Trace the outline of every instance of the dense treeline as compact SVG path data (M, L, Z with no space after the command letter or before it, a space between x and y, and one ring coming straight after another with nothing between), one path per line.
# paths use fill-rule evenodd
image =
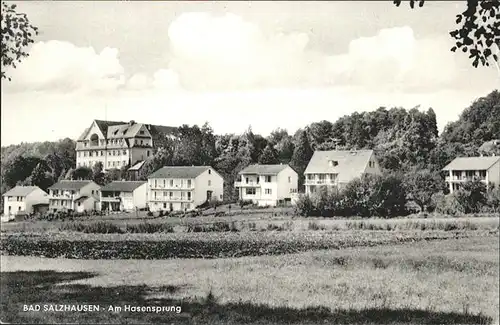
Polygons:
M485 97L478 99L462 112L458 120L447 125L443 133L439 136L435 112L431 107L427 110L382 107L370 112L355 113L344 116L334 122L324 121L313 123L291 134L285 129L276 129L267 137L254 133L250 127L241 134L215 134L208 124L201 126L180 126L176 139L164 139L156 153L146 161L140 172L139 179L146 179L147 175L165 165L211 165L221 173L225 180L225 199L235 199L233 185L239 171L251 163L289 163L301 176L314 150L345 149L374 149L385 176L384 181L357 180L359 187L387 182L393 186L403 181L400 192L422 210L432 205L434 193L447 193L440 170L455 157L477 155L480 147L484 142L500 138L500 92L495 90ZM129 175L124 168L103 173L100 165L93 168L75 168L75 142L69 138L58 142L26 143L1 148L2 193L17 184L37 185L44 189L60 179L92 179L101 184L118 179L127 179ZM302 176L298 182L303 182Z

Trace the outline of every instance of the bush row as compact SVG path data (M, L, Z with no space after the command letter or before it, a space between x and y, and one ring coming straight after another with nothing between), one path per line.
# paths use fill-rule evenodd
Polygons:
M117 225L112 223L103 221L91 223L74 222L62 224L59 228L59 230L64 231L73 231L87 233L105 234L118 233L149 233L170 232L174 232L173 226L169 224L161 223L143 223L132 225L126 225L126 229L123 229Z
M207 240L202 240L182 238L176 239L165 239L158 241L125 240L113 241L79 239L75 240L63 239L53 240L41 237L15 236L5 236L0 241L1 254L27 256L40 256L52 258L60 257L82 259L156 259L179 258L219 258L287 254L320 249L337 249L360 246L373 246L385 244L411 242L419 240L436 240L449 238L449 236L435 234L427 236L386 237L382 239L378 238L366 238L360 237L340 240L332 236L325 236L312 239L296 237L266 238L239 236L231 239L219 238Z
M434 188L425 189L415 189L405 183L405 179L400 175L371 175L367 174L350 182L345 187L339 190L321 186L313 193L309 195L301 195L296 203L295 212L302 216L316 216L331 217L335 216L350 217L354 216L367 217L379 217L390 218L408 215L414 212L411 206L417 204L422 211L442 213L452 215L460 215L474 213L500 213L500 187L487 189L485 184L479 180L468 181L462 184L460 189L447 196L441 192L434 193Z

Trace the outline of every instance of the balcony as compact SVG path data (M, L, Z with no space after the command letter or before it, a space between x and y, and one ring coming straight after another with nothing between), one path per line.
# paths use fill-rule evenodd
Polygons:
M75 196L74 194L52 194L54 195L49 195L49 199L66 200L72 200L76 197Z
M235 182L234 186L237 187L247 187L256 188L261 187L261 183L260 182L256 182L252 181L246 182L238 181L240 182Z
M150 185L150 189L157 190L194 190L194 188L195 188L193 183L190 184L192 185L183 184L182 186L177 184L172 185L168 184L165 184L165 187L162 183L156 185L154 184Z
M473 181L476 177L477 176L471 177L455 176L449 177L451 176L446 176L445 179L445 181L450 182L460 182ZM478 177L479 180L485 182L487 178L483 177Z
M327 179L323 180L310 180L306 179L305 181L305 185L319 185L332 186L337 185L337 180L331 180Z
M189 197L169 196L161 196L154 198L154 197L149 200L152 202L189 202L187 203L192 202L194 201L193 197L187 198Z
M115 196L111 197L107 196L108 197L101 197L101 202L120 202L121 200L121 198L119 197L113 197Z

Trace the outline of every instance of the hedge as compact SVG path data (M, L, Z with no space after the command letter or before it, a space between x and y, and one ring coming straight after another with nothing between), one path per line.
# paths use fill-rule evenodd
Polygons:
M394 236L352 237L338 238L330 234L311 237L297 236L281 237L275 238L258 236L259 233L251 232L254 236L241 236L229 238L213 238L200 240L193 238L175 238L156 240L131 240L124 238L120 240L105 240L105 235L74 239L65 238L53 239L42 236L11 235L3 236L0 242L0 249L2 254L11 255L48 257L52 258L59 257L79 259L157 259L180 258L219 258L287 254L320 249L337 249L360 246L374 246L384 244L412 242L420 240L436 240L466 236L466 234L438 233L432 233L424 235L412 234L402 234L398 237Z

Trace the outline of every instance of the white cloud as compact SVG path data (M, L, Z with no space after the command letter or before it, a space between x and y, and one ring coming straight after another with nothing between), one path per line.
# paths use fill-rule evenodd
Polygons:
M232 14L216 16L205 13L184 13L171 23L168 33L173 54L169 67L178 72L183 85L190 89L217 90L242 89L260 87L308 87L334 85L359 85L369 87L414 88L443 86L453 80L456 69L453 54L449 52L446 38L417 40L412 29L408 27L399 27L380 30L376 35L352 40L346 53L334 55L319 52L308 47L309 37L306 33L277 33L268 35L256 25Z
M452 53L448 51L448 42L443 38L426 39L420 40L415 38L413 31L410 27L397 27L399 28L382 29L376 36L359 38L350 42L348 53L342 56L329 58L331 71L338 71L338 64L344 66L337 81L345 83L358 84L373 87L378 87L419 90L439 86L444 87L454 80L456 73L455 59Z
M113 48L104 48L99 54L91 47L78 47L68 42L52 40L47 42L39 42L33 45L29 52L29 57L25 58L14 71L10 69L9 73L12 78L12 82L5 85L20 90L53 90L66 91L81 90L85 91L96 90L113 90L124 83L124 69L118 60L118 50Z

